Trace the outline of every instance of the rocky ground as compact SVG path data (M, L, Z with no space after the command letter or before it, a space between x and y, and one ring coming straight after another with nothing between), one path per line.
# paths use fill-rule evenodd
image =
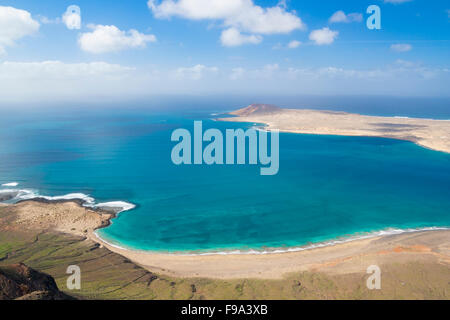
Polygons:
M39 272L21 263L20 264L10 265L0 267L0 300L72 300L73 298L59 290L54 279L50 276L44 273Z

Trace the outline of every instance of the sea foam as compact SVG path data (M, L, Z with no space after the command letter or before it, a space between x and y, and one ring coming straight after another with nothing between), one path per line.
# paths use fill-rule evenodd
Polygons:
M131 210L137 207L136 205L123 201L115 201L100 203L96 203L96 200L92 197L88 195L81 193L72 193L64 195L58 196L48 196L40 195L37 190L25 189L4 189L0 190L0 194L11 194L12 198L7 202L16 203L20 201L31 200L40 200L55 201L64 201L77 200L81 201L83 206L89 208L111 210L115 213L119 213Z
M9 182L11 183L7 183L0 185L3 187L16 187L20 184L17 182Z
M117 213L118 213L131 210L137 207L136 206L136 205L127 202L121 201L113 201L111 202L107 202L95 204L91 206L92 205L87 205L87 206L100 209L106 209L106 210L110 209Z

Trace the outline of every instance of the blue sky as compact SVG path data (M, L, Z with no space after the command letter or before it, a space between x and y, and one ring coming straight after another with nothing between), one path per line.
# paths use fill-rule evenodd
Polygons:
M162 94L303 94L336 95L369 94L411 96L448 96L450 43L449 13L450 5L449 1L401 0L292 1L218 0L157 0L111 1L0 0L0 101L34 101L54 99L91 99L112 96L124 99ZM381 10L381 30L369 30L366 26L367 15L366 10L369 5L378 5ZM71 4L79 7L82 14L70 13L63 19L64 14Z

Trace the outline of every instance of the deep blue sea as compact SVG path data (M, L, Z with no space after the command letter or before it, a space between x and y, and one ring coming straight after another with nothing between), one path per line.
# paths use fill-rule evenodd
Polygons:
M136 208L119 214L110 227L98 231L99 236L114 244L133 249L173 252L240 250L294 247L383 230L436 227L450 227L450 154L428 150L409 142L377 138L304 135L281 133L280 138L280 170L277 176L260 176L260 166L175 166L171 160L171 149L176 144L170 141L172 130L179 128L193 129L193 120L203 120L205 129L248 128L253 124L214 122L212 114L237 108L212 105L198 109L191 107L167 109L139 108L95 108L60 111L23 112L3 110L0 120L0 185L17 181L18 186L2 186L0 190L23 190L46 196L61 196L73 193L82 193L93 198L98 203L121 201L135 204ZM447 114L439 113L443 119Z

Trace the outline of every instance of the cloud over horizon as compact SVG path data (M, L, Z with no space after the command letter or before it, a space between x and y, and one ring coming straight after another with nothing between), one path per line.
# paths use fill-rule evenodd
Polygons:
M395 63L381 68L358 69L335 66L326 66L311 68L282 67L277 63L268 64L255 68L245 68L241 66L230 67L225 69L201 64L185 67L162 69L145 69L109 63L102 61L87 63L65 63L61 61L19 62L10 61L0 62L0 101L66 101L99 99L131 99L162 94L211 94L216 93L261 94L260 87L264 88L263 94L348 94L347 88L353 88L352 94L411 94L411 86L415 87L414 95L422 95L430 92L424 85L431 86L435 92L443 92L450 78L450 70L446 68L435 68L404 60L399 60Z
M208 67L204 65L199 64L192 67L184 67L178 68L175 72L175 77L179 79L187 79L185 78L192 80L201 80L204 76L205 74L210 73L216 73L220 70L216 67Z

